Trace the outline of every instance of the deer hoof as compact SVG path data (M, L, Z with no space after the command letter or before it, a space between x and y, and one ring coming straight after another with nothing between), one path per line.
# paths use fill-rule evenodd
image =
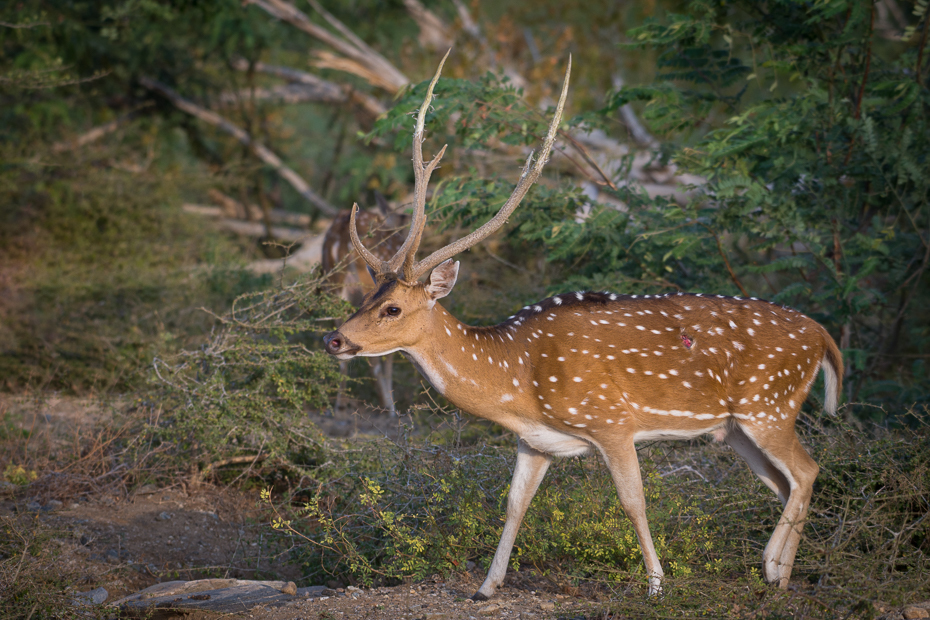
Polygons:
M476 602L480 602L489 600L489 597L478 591L470 599Z

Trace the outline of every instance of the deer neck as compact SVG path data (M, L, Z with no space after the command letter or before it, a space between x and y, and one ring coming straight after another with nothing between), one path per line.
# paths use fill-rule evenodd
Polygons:
M454 405L473 414L495 421L509 427L506 419L519 410L522 401L529 398L529 358L521 358L513 346L513 339L497 327L475 327L466 325L437 304L429 312L428 324L423 330L424 337L414 346L405 348L403 352L429 382Z

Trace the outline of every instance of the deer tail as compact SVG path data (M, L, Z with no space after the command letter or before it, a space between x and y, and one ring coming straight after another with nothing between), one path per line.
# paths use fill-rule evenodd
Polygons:
M824 336L826 348L824 359L823 367L825 379L825 410L831 414L835 414L839 400L842 394L842 379L844 375L844 367L842 354L832 337L824 329Z

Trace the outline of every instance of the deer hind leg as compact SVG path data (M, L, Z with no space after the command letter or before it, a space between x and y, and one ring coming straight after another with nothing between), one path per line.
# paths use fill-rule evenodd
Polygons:
M517 459L509 492L505 523L500 541L485 581L473 596L473 600L488 600L503 582L513 545L519 528L526 511L540 484L552 460L551 456L532 448L521 439L518 443Z
M664 575L649 529L645 509L645 500L640 467L634 444L632 439L618 446L602 447L602 453L613 478L623 510L632 523L640 545L649 581L649 596L661 594L661 581Z
M393 371L393 355L389 354L384 356L376 358L368 358L371 365L377 391L382 407L389 412L392 417L396 415L395 403L393 397L393 383L392 379Z
M734 426L726 437L727 443L746 460L753 472L770 488L775 491L783 505L783 513L763 553L763 573L767 582L776 584L782 588L787 588L804 521L807 515L815 477L820 469L800 444L793 430L767 443L763 449L742 427Z
M333 414L345 406L348 371L349 361L339 361L339 370L342 377L339 384L337 391L335 403L333 407Z

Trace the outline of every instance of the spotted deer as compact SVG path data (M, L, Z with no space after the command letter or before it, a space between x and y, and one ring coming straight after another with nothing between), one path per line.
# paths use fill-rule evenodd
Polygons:
M366 293L373 287L374 282L363 261L352 245L349 232L350 213L342 213L334 218L323 239L321 265L329 285L341 297L358 308ZM364 211L356 214L356 225L360 233L368 239L376 256L389 257L396 253L404 239L397 232L407 225L408 216L392 209L380 193L375 193L379 213ZM396 415L395 402L393 396L393 356L389 354L368 359L381 406L392 415ZM336 406L338 410L345 390L344 383L340 388ZM339 363L343 375L347 374L348 361Z
M470 234L418 261L414 258L425 226L425 188L446 147L425 165L422 157L423 125L437 71L418 116L414 134L415 205L410 232L398 252L388 260L380 260L364 248L353 229L352 242L376 275L377 288L341 327L324 338L326 350L341 360L399 351L455 406L513 431L519 438L503 533L486 579L472 598L486 600L502 583L519 525L553 457L599 452L611 472L622 506L636 532L643 555L650 595L658 594L663 573L647 524L643 486L635 445L644 440L689 439L709 432L728 443L783 503L783 513L763 553L764 578L787 588L818 468L799 442L793 426L820 367L824 370L826 387L825 409L833 413L839 396L843 362L835 342L822 326L799 312L758 299L696 294L628 295L613 293L569 292L529 305L499 325L475 327L458 320L436 302L451 292L460 267L450 258L486 238L504 223L539 175L549 155L562 114L570 72L570 59L561 96L538 160L532 166L530 157L512 194L494 218Z

